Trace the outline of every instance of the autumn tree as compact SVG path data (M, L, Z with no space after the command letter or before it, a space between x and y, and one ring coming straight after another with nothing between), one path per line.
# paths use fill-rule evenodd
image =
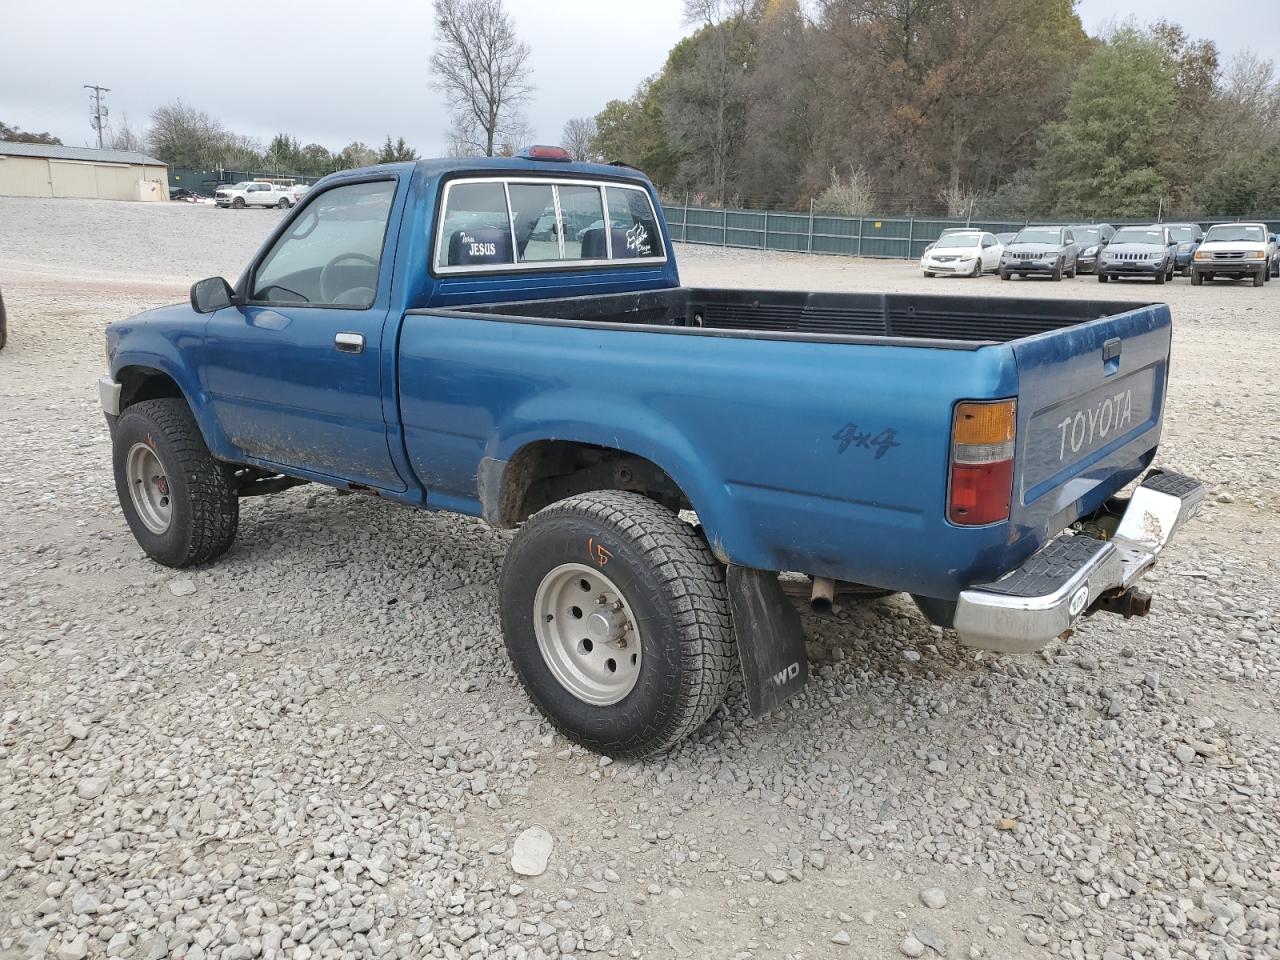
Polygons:
M44 144L49 145L62 145L61 139L46 132L37 133L23 130L18 126L0 122L0 141Z
M429 61L435 84L454 106L452 141L468 143L486 156L493 156L497 145L506 136L509 140L512 126L519 122L521 108L532 94L530 48L517 37L514 23L500 0L435 0L436 49Z

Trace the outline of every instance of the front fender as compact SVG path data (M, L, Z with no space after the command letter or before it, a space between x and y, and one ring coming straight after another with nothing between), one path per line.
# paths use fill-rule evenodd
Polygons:
M218 424L210 397L204 389L199 376L199 360L204 341L205 318L182 304L157 309L108 327L108 365L113 380L123 383L133 375L154 372L166 377L175 384L190 408L211 453L218 459L234 460L237 451Z

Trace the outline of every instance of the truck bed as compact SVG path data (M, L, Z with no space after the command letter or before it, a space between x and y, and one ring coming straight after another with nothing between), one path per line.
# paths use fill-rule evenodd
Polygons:
M1018 566L1035 549L1139 475L1153 461L1158 439L1172 327L1167 305L1122 302L673 288L667 290L407 311L397 360L400 409L408 458L436 507L480 515L484 507L481 475L501 473L526 443L543 438L629 452L659 466L687 496L722 558L760 569L807 572L946 600ZM1017 398L1017 434L1010 519L980 527L957 527L946 519L953 407L957 401Z
M844 293L679 287L660 291L518 301L461 308L464 312L576 322L699 327L742 335L790 335L828 340L847 338L862 343L878 341L908 346L973 349L986 345L1004 343L1130 311L1146 305L1129 301L1062 300L879 293Z

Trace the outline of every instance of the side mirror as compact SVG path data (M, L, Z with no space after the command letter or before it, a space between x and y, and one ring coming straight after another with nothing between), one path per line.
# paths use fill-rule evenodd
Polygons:
M221 277L212 277L198 281L191 286L190 299L192 309L201 314L210 313L233 304L234 292L227 280Z

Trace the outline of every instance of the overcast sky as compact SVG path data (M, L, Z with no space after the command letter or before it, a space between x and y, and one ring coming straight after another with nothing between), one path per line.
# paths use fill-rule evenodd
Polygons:
M305 5L250 3L233 0L196 4L135 0L61 0L57 3L0 0L0 120L30 130L48 130L72 145L91 145L87 82L112 88L106 98L114 121L127 114L132 127L141 129L154 106L178 98L221 119L228 128L266 140L281 129L336 150L355 139L376 146L386 135L403 136L424 155L441 154L447 141L448 111L427 77L433 38L430 0L313 0ZM682 0L619 3L614 0L505 0L523 38L532 47L536 96L527 111L535 141L557 143L566 118L596 113L610 99L629 96L641 79L659 70L670 47L689 30L681 21ZM1163 16L1182 23L1192 36L1213 38L1226 55L1248 48L1280 63L1280 1L1259 0L1207 3L1202 0L1167 0L1158 7L1135 0L1080 0L1079 10L1086 29L1095 34L1115 18Z

